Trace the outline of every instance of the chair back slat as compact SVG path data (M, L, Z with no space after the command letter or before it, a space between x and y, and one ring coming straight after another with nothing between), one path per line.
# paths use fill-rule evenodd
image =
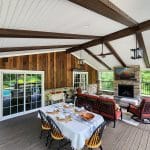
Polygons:
M89 144L95 145L96 144L101 140L104 128L106 124L106 121L103 122L103 123L96 128L89 140L88 143Z
M48 124L48 122L45 114L40 110L38 112L40 115L42 125Z
M55 135L59 135L57 136L62 135L62 132L61 131L53 119L49 116L47 116L47 119L49 123L51 126L51 133Z

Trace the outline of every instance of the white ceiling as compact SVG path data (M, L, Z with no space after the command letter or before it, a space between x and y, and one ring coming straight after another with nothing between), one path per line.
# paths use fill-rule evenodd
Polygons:
M131 49L136 48L135 35L130 35L132 36L129 36L116 40L110 42L110 43L114 48L119 55L124 61L126 64L127 65L139 65L142 67L140 68L145 68L145 63L144 65L143 59L135 59L137 60L131 59L131 55L132 57L133 55L130 50Z
M69 33L80 34L101 35L104 35L126 27L125 26L121 24L104 17L88 10L84 8L66 0L0 0L1 7L0 12L0 27L5 28L23 29L32 30L48 31L53 32Z
M144 38L145 45L147 52L149 60L150 62L150 31L146 31L144 32L143 33L143 40Z
M58 48L60 49L55 50L57 49L51 49L37 50L31 50L21 51L17 51L13 52L15 51L9 52L1 52L0 54L0 58L10 57L15 56L30 55L37 54L41 54L55 52L65 51L65 49L63 48Z
M31 46L37 46L52 45L60 45L81 44L88 41L90 40L74 39L37 39L31 38L33 39L25 38L0 38L0 47L16 47Z
M100 56L97 56L99 54L102 52L102 46L100 43L99 45L88 48L93 54L94 54L100 59L104 62L109 66L112 68L115 66L121 65L113 55L109 55L104 57ZM107 52L111 53L110 52L104 44L103 47L103 53L109 53Z
M72 53L72 54L78 58L83 59L84 59L86 63L90 65L97 70L107 70L105 69L107 68L102 65L92 57L86 52L82 50L80 51L79 51Z
M142 22L150 19L150 0L109 0L113 3L118 7L125 12L131 17L138 22Z
M0 28L22 29L40 31L44 31L65 33L82 34L91 35L95 35L102 36L126 28L126 26L88 10L82 7L70 2L67 0L0 0ZM62 39L30 39L24 38L20 39L16 38L0 38L0 48L5 47L11 47L34 46L55 45L78 44L84 43L90 40ZM150 0L109 0L117 6L124 11L131 17L137 21L142 22L150 19ZM127 65L140 64L142 68L146 68L143 60L138 60L138 61L130 59L131 55L130 53L130 49L135 47L135 36L129 36L124 38L123 38L110 42L116 51L119 55L124 61ZM26 55L34 53L43 53L55 51L63 51L66 49L51 49L49 50L44 50L28 51L24 52L22 51L18 52L2 53L1 52L0 57L14 56L19 55ZM85 52L84 51L83 55L87 63L99 70L107 69L99 63ZM101 59L110 67L122 65L118 61L113 55L111 55L104 58L98 57ZM143 32L143 36L149 59L150 61L150 31L145 31L147 32ZM95 54L99 54L101 51L101 45L99 45L94 47L90 47L89 50ZM75 52L74 55L78 57L80 56L80 52ZM109 52L109 51L104 45L104 52Z

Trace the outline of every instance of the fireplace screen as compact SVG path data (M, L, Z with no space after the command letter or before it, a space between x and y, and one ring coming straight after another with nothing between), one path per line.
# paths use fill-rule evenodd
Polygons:
M131 97L133 98L134 96L134 86L132 85L118 85L118 96Z

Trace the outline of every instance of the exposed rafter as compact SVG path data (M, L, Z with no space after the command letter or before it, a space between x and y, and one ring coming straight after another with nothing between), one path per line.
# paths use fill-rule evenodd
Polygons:
M72 44L74 45L54 45L40 46L31 46L25 47L27 46L23 47L6 47L0 48L0 52L5 52L20 51L35 50L51 49L56 48L66 48L74 46L76 46L76 44Z
M137 40L139 44L139 46L143 51L143 56L145 64L147 68L150 68L150 65L147 53L145 46L145 44L143 38L142 33L137 33L136 36L137 36Z
M89 10L96 12L96 13L104 16L118 22L130 27L135 26L138 24L138 22L137 22L120 9L111 2L110 1L102 0L68 0L79 5ZM117 39L115 38L120 38L128 35L129 33L134 34L136 31L133 30L138 30L136 29L140 28L139 29L137 32L139 32L141 33L138 33L139 39L138 41L140 46L141 45L144 49L144 60L145 64L148 68L149 64L149 62L146 49L145 46L141 31L140 31L140 29L144 30L147 28L144 29L142 24L138 26L134 29L129 28L128 30L114 33L106 36L104 37L103 42L107 42L113 40ZM88 44L89 44L93 45L98 42L93 41L93 43L88 42ZM146 27L146 24L143 25ZM132 33L132 29L133 31L134 32ZM116 58L118 59L117 56ZM110 44L109 46L111 46ZM85 47L84 45L83 47ZM119 36L120 34L120 37ZM119 59L120 61L120 58Z
M36 31L24 30L10 29L0 28L0 37L15 38L51 38L55 39L53 38L58 39L95 39L100 38L100 36L90 35L73 34L65 33L48 32L40 31Z
M146 30L149 30L150 28L150 20L148 20L146 21L138 24L138 25L131 27L126 28L116 32L109 34L98 39L93 40L77 46L67 49L67 53L69 53L77 51L81 49L86 48L100 44L103 42L108 42L113 40L117 40L117 39L125 37L136 33L137 32L142 32Z
M117 53L115 49L110 45L111 44L107 42L103 44L105 44L105 45L116 58L118 60L122 66L126 67L126 64L125 63Z
M127 26L132 26L136 24L137 24L137 22L131 18L121 10L112 3L112 2L104 0L68 0L83 7L87 9L95 12L106 17L118 22Z
M94 55L91 51L86 48L84 50L97 61L103 65L105 67L110 70L111 70L111 67L110 67L100 59Z

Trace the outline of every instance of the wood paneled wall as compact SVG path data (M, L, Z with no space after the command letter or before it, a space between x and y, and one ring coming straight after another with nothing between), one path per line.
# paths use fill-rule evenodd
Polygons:
M4 58L0 58L0 69L8 69L27 70L34 70L45 71L45 89L63 87L71 87L72 85L72 69L75 68L80 68L80 66L78 64L78 59L72 55L70 54L66 54L66 52L54 52L56 53L40 54L23 56L19 56ZM97 77L97 71L88 65L86 63L82 68L89 72L89 84L93 84L96 83Z

